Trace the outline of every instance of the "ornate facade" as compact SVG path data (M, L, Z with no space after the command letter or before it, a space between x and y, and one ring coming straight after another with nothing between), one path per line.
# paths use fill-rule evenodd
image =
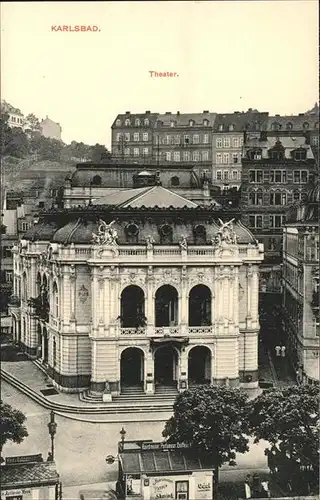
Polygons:
M258 384L258 335L259 331L258 300L259 265L263 259L263 248L239 220L213 206L204 208L161 186L157 185L119 191L119 197L113 196L108 205L93 205L50 210L42 214L39 221L14 250L14 279L15 295L22 300L11 307L14 321L14 335L25 351L43 365L56 386L64 391L80 391L88 388L95 394L103 394L104 401L118 395L128 386L136 386L149 395L169 386L181 391L193 384L205 383L239 385L254 389Z

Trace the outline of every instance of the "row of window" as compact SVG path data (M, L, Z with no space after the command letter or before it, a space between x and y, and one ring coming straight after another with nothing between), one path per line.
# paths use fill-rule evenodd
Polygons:
M132 121L128 118L124 120L124 125L127 126L131 126L131 123L135 125L133 126L141 126L141 125L145 126L149 126L150 124L150 120L147 118L141 120L138 118L134 119L134 121L130 122ZM116 122L116 126L121 126L122 124L122 123L121 119L117 119Z
M222 170L217 170L216 173L216 180L222 180L227 181L232 180L234 181L241 180L241 172L236 170L233 170L232 172L228 170L220 171Z
M280 130L283 128L281 123L277 122L273 122L271 126L271 129L274 130ZM287 130L292 130L293 128L293 123L291 122L287 122L284 128ZM302 127L307 130L308 129L310 128L310 125L307 121L303 123ZM319 122L317 122L314 124L314 128L318 129L319 127Z
M192 161L203 161L201 162L209 161L209 151L193 151L192 153L188 151L185 151L181 153L180 151L174 151L172 152L170 151L165 153L166 162L167 161L187 161L185 162Z
M136 132L132 134L132 138L134 142L138 142L140 141L140 137L142 137L142 139L141 140L145 142L149 140L149 133L147 132L143 132L140 136L139 132ZM129 133L120 134L122 133L117 133L116 137L116 141L119 142L126 141L124 142L129 142L131 138L131 134L128 132Z
M216 138L216 147L219 148L230 148L232 143L232 147L237 148L242 147L243 145L243 137L233 137L231 142L231 138L227 137L222 137L224 138L218 137L220 138Z
M267 176L268 172L262 170L257 169L253 170L249 170L249 183L262 183L267 181L272 182L286 182L286 171L270 171L270 176L268 180ZM293 170L293 183L308 183L308 170Z
M22 126L23 122L23 119L18 117L12 116L9 117L11 122L21 124Z
M222 153L217 153L216 156L216 164L220 164L239 163L241 160L241 153L231 153L233 154L226 153L220 154Z
M273 192L269 193L269 205L285 205L289 202L288 197L292 194L290 193L278 191ZM249 205L263 205L263 194L262 190L255 191L249 192ZM303 193L297 190L293 190L293 201L301 201L304 195Z
M284 149L279 150L278 148L268 149L267 153L269 159L279 161L283 161L285 158L285 153ZM306 160L307 156L307 150L304 148L300 148L290 152L291 157L296 161L302 161ZM262 160L262 148L256 149L251 149L246 152L246 157L251 160Z
M276 214L274 215L269 215L269 226L267 227L276 228L281 228L285 223L285 215ZM248 224L250 228L263 228L263 215L259 214L250 214L248 220Z

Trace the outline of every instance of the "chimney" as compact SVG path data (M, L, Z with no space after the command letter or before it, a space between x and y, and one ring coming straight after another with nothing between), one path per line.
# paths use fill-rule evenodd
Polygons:
M144 113L146 114L150 114L150 110L148 110Z
M177 111L177 116L180 116L180 111Z
M204 110L203 113L204 114L208 114L210 112L208 110Z
M304 113L299 113L299 116L304 116Z
M280 117L280 115L278 114L274 115L277 117Z
M234 111L234 114L239 114L239 111Z
M126 111L125 113L126 115L130 115L131 114L130 111Z
M165 115L171 115L171 111L167 111L166 110Z

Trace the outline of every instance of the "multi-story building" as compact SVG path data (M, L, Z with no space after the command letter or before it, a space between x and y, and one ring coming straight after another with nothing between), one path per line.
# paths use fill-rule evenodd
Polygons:
M14 107L9 103L8 104L5 100L1 100L1 112L7 114L9 118L8 119L8 125L12 128L17 127L23 129L24 127L25 121L23 113L19 109Z
M153 129L157 114L147 111L144 113L132 114L129 110L124 114L118 114L111 128L112 130L111 153L113 158L117 158L120 160L126 160L138 163L146 163L153 160Z
M212 183L217 186L222 190L233 188L239 189L241 184L241 172L242 166L241 161L244 136L244 130L248 133L259 134L261 130L266 130L267 126L268 112L262 113L255 110L250 109L246 112L236 112L228 114L217 114L216 119L214 123L212 137Z
M252 138L245 136L242 161L242 175L241 198L242 221L253 231L259 241L264 242L265 252L264 267L260 268L270 279L274 280L276 267L280 266L282 258L282 232L288 206L297 201L301 200L304 194L308 191L315 172L315 160L310 146L304 136L283 135L275 137L268 137L266 132L262 132L259 138ZM280 287L280 279L278 282L273 284L274 288ZM280 278L279 271L277 275Z
M203 111L203 113L181 113L178 111L174 114L168 112L158 115L156 120L154 132L154 156L160 164L178 163L191 163L200 178L211 179L212 149L211 136L216 114L208 111Z
M214 383L254 388L258 387L258 296L259 266L263 258L263 248L237 218L237 214L227 214L216 207L203 207L161 186L156 179L154 183L138 188L122 190L108 197L104 205L76 206L42 213L39 222L27 233L14 250L15 270L14 280L15 294L20 294L21 306L12 306L15 339L30 356L38 359L56 387L66 391L88 390L100 400L108 401L125 391L163 394L168 388L175 393L193 384Z
M46 118L40 122L40 126L41 134L45 137L58 140L60 141L62 140L61 138L62 128L60 124L53 121L47 116L46 117Z
M285 322L285 331L287 339L287 350L295 370L299 382L319 384L319 354L320 350L319 343L320 330L319 317L319 201L319 181L309 193L305 202L293 207L287 217L287 222L284 227L283 236L283 307Z

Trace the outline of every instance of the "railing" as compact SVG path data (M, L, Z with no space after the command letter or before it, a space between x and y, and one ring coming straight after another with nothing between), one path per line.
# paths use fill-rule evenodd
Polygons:
M129 327L125 328L121 328L121 335L145 335L146 333L146 328L142 327L136 327L138 328L132 327Z
M156 327L152 328L150 332L151 336L157 336L164 337L168 336L172 337L182 335L181 327L177 326L172 326L168 327ZM212 326L199 326L197 327L188 327L186 332L183 334L192 335L208 335L212 334ZM138 335L147 335L147 328L141 327L128 327L126 328L120 328L120 335L124 335L126 336L133 335L131 336Z
M87 255L91 254L91 248L75 248L75 253L76 255L81 254Z

